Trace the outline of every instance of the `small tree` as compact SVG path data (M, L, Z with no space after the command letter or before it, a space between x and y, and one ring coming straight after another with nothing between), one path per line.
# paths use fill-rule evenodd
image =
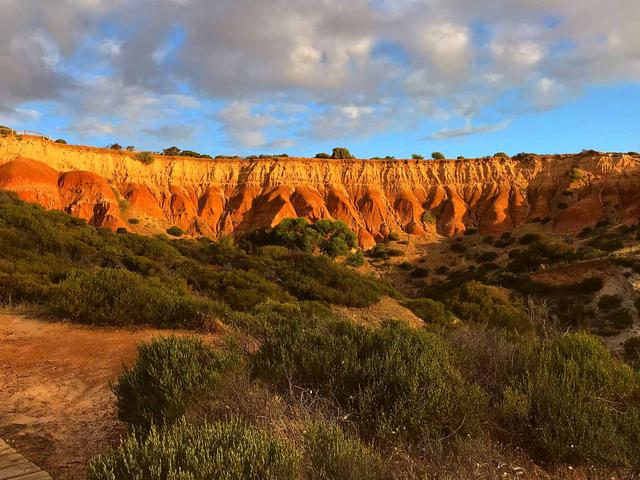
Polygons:
M122 150L122 146L121 145L117 143L113 143L107 148L118 151Z
M424 160L424 157L422 155L414 153L413 155L412 153L412 159L417 160Z
M126 149L127 152L133 152L135 151L135 147L133 146L127 146Z
M465 160L465 157L463 156L459 156L458 155L457 160Z
M151 164L155 161L155 157L149 152L139 152L139 153L135 155L135 159L146 165L150 165Z
M63 139L58 139L54 141L56 142L54 143L61 144L67 144L67 142Z
M509 155L504 152L496 152L493 157L496 158L510 158Z
M333 149L333 153L331 158L336 159L352 159L354 158L351 154L349 150L346 148L338 147Z
M178 148L174 146L168 148L163 150L163 155L168 156L176 156L180 154L181 150Z
M444 160L445 158L444 154L443 154L440 152L433 152L431 155L432 159L437 160Z
M175 237L179 237L183 236L185 232L180 227L176 226L172 226L165 231L170 235Z

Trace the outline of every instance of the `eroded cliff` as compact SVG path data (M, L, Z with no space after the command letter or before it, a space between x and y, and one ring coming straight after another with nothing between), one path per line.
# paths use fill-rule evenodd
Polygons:
M369 247L393 231L420 236L452 236L473 228L484 234L500 234L528 221L544 220L558 233L575 233L605 218L621 223L635 223L640 217L640 157L634 155L586 153L577 155L531 156L453 161L383 160L264 159L251 161L236 159L204 160L175 157L158 157L150 166L137 161L134 154L95 148L63 145L32 137L8 137L0 139L0 189L14 191L22 198L49 208L63 210L108 228L153 229L160 230L175 224L191 233L215 236L275 225L285 218L299 216L314 220L329 218L342 220L358 233L362 246ZM133 218L139 220L134 226L128 221Z

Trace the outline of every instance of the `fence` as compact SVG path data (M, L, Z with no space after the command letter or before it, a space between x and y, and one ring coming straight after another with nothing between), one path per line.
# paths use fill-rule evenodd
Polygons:
M43 133L34 131L22 130L16 130L15 133L16 135L33 136L41 138L48 140L51 140L51 138Z

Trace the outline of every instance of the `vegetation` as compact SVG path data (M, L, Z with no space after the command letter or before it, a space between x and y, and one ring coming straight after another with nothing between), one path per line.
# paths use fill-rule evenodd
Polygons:
M201 158L212 159L211 155L203 154L189 150L182 150L177 147L173 146L163 150L162 155L176 157L174 156L197 158Z
M358 439L349 437L337 426L328 425L320 423L312 427L307 437L306 450L310 463L308 478L316 480L335 480L339 479L362 480L379 480L386 477L381 457L363 445Z
M144 151L146 152L138 152L135 156L134 158L138 161L146 165L150 165L150 164L154 163L155 159L154 155L150 152Z
M67 144L66 140L62 139L58 139L53 143L61 144L65 144L65 145Z
M172 226L165 231L170 235L174 237L180 237L184 235L185 231L179 227L177 226Z
M331 257L344 256L357 247L357 237L344 222L329 220L320 220L312 224L303 218L289 218L284 220L274 228L263 230L256 230L243 238L255 245L276 245L285 247L289 249L310 253L321 253Z
M423 156L419 154L414 153L413 155L412 153L412 159L417 160L424 160L424 156Z
M329 159L333 157L327 153L319 153L317 154L316 154L315 158L322 159Z
M557 338L544 345L532 359L529 367L518 382L505 390L503 405L506 419L515 431L519 431L522 436L520 441L534 454L553 461L580 462L596 462L609 465L626 466L637 464L639 457L638 437L640 433L640 404L638 395L640 388L638 377L630 368L614 359L606 348L597 339L578 333Z
M437 219L435 215L430 211L429 210L425 210L421 217L422 222L428 225L434 225L437 223Z
M458 438L477 433L484 402L483 395L479 388L466 382L456 367L446 344L434 334L416 330L399 323L387 323L373 331L343 320L320 325L302 325L292 322L284 322L262 346L254 360L255 372L262 378L271 380L282 389L293 383L307 388L318 389L325 398L335 398L338 404L360 427L363 431L382 439L404 439L423 444L440 440Z
M445 158L444 154L440 152L434 152L431 154L431 158L435 160L444 160Z
M296 451L287 444L255 429L245 426L239 421L222 422L212 424L192 425L183 420L172 426L160 428L153 427L150 433L142 439L133 434L129 435L121 446L93 460L90 464L87 479L92 480L118 480L142 478L201 480L217 479L226 480L294 480L299 477L299 458Z
M331 158L336 159L351 159L355 158L350 152L347 148L338 147L333 149L333 152Z
M172 425L187 413L188 408L192 409L220 384L222 373L233 365L233 357L213 350L196 337L173 337L155 339L149 344L141 344L138 348L138 357L134 366L124 370L113 387L117 400L118 418L128 424L146 431L153 426Z

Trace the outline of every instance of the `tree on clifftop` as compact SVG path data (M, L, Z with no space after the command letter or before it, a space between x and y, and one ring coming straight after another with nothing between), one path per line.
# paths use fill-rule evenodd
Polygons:
M339 147L333 149L333 153L331 158L336 159L353 159L354 157L347 148L343 148Z

